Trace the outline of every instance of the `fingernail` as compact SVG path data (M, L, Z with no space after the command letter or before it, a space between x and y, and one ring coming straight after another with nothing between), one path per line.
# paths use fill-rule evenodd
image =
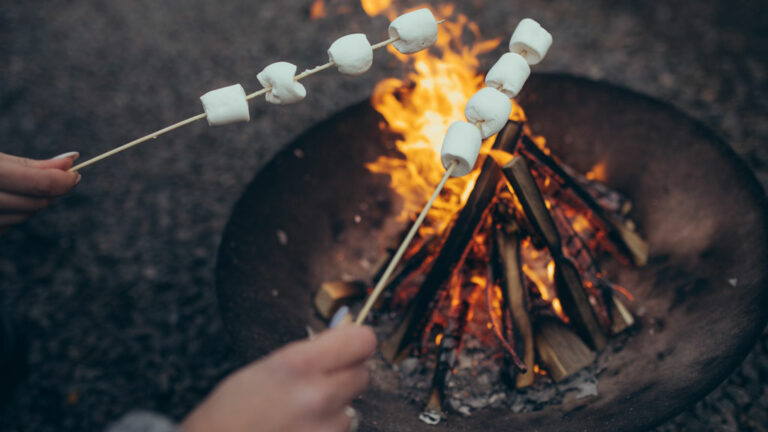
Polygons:
M334 315L331 320L329 324L329 328L333 329L343 322L345 318L349 313L349 308L346 306L342 306Z
M71 158L73 161L79 158L79 152L75 151L71 151L71 152L64 153L56 156L51 159L58 159Z
M79 173L76 174L76 179L74 185L78 185L80 182L82 178L82 175Z
M360 416L359 412L350 406L346 406L344 409L344 413L350 418L349 432L356 432L359 428L360 420Z

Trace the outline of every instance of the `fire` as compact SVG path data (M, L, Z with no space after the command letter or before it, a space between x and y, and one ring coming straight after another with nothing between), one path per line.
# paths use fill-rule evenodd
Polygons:
M392 1L390 0L361 0L361 4L365 12L370 16L375 16L380 14L390 9Z
M432 48L408 56L400 54L392 45L387 48L400 62L408 63L412 72L403 79L390 78L377 83L370 102L384 119L380 128L399 136L395 143L399 156L382 156L365 166L371 173L389 175L392 192L401 198L402 206L398 218L400 222L408 222L419 214L445 172L440 159L440 151L445 133L452 122L465 120L464 111L467 100L485 85L478 57L495 49L501 43L501 38L483 39L477 26L450 4L431 8L437 19L446 19L439 27L438 40ZM446 323L456 318L460 310L464 312L465 334L470 334L486 342L496 340L507 351L515 351L507 342L509 312L504 313L505 293L494 278L489 249L495 225L490 215L455 267L422 336L422 340L439 345L447 335L443 333ZM440 237L464 206L476 182L484 158L490 156L501 166L520 155L491 149L495 136L484 141L475 170L464 177L450 179L429 212L419 232L416 250L428 239ZM557 294L555 261L547 248L536 244L529 236L521 239L519 244L524 286L537 308L543 308L566 323L570 321ZM565 214L569 209L555 197L546 195L547 188L559 188L558 179L539 173L537 178L544 193L545 204L551 213ZM400 14L390 0L361 0L363 9L371 16L383 14L392 19ZM590 221L585 215L575 213L562 216L577 234L596 232ZM419 289L418 282L403 284L394 296L400 304L406 304ZM523 210L518 199L510 189L504 197L497 196L497 202L509 201L512 212L522 214ZM533 135L525 124L524 131L546 155L550 154L544 137ZM605 164L597 164L586 177L591 180L605 179ZM526 118L523 109L513 101L511 120L524 122ZM547 374L536 365L536 374ZM465 44L466 39L474 40L473 44ZM412 10L430 6L421 5Z
M399 219L405 221L419 213L445 172L440 159L440 150L445 132L451 123L464 119L464 107L469 98L483 86L483 75L479 73L480 63L477 57L498 47L501 39L483 40L476 25L461 13L454 17L454 5L441 5L433 12L436 17L450 19L441 25L437 43L432 50L425 50L409 56L402 55L390 46L390 51L401 61L411 63L414 70L405 80L387 79L377 84L372 99L372 105L385 118L387 129L403 136L395 143L402 157L382 157L366 166L371 172L391 175L391 188L404 200ZM465 202L479 173L476 171L464 177L451 179L429 214L420 234L425 237L441 232ZM363 0L363 6L370 15L389 8L389 1L375 0ZM462 44L466 28L478 42L470 46ZM515 107L512 117L523 118L522 109ZM493 136L484 143L484 153L488 150L493 141Z
M604 162L599 162L591 168L591 170L585 174L585 177L590 180L604 182L606 179L606 166Z
M315 0L310 8L310 20L314 20L323 18L327 16L327 13L325 4L325 0Z

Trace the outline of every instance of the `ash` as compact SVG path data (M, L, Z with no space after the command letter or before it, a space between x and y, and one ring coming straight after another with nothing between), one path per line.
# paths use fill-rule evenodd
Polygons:
M513 378L505 365L503 352L498 346L484 342L470 334L465 334L462 340L462 347L456 364L446 379L443 408L443 420L453 414L468 416L487 408L509 409L517 414L542 410L548 406L561 404L566 398L570 400L598 396L599 376L607 369L603 366L610 357L622 349L628 335L616 337L609 348L599 354L595 363L559 383L542 374L537 375L534 385L525 389L515 389ZM394 365L390 364L379 355L372 362L372 379L375 386L397 394L421 408L426 405L433 377L436 355L432 352L419 357L409 357ZM375 329L381 341L386 338L394 327L394 321L382 315ZM429 424L435 424L434 413L430 413Z

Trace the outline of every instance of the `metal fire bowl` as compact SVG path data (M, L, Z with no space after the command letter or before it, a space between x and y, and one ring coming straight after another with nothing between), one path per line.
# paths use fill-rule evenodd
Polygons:
M668 105L619 87L566 76L541 75L532 77L520 100L535 133L544 135L553 152L582 172L601 160L606 164L607 184L629 196L635 205L632 215L652 246L649 265L639 270L605 261L611 276L637 296L630 306L640 317L640 327L619 353L611 353L604 373L599 378L599 396L566 401L535 413L519 414L492 408L467 417L456 414L430 431L513 430L644 431L670 417L711 391L742 361L765 326L768 307L768 209L764 193L745 163L710 130ZM306 337L306 324L314 318L310 298L322 281L369 274L361 260L376 258L385 244L394 241L399 228L391 223L400 207L388 190L388 177L369 173L363 166L385 152L394 154L391 137L380 131L381 118L365 101L346 110L309 130L258 173L235 207L221 243L216 278L222 316L238 348L249 358L257 358L289 341ZM364 431L414 431L428 428L416 418L420 408L387 390L388 383L378 382L355 404L362 414Z

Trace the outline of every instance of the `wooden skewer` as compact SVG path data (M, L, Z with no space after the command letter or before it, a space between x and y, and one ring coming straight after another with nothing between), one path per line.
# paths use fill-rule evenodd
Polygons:
M159 130L121 146L113 149L86 161L71 168L68 172L74 172L128 149L179 128L207 117L206 113L202 113ZM334 66L336 62L330 61L329 62L311 69L306 70L294 78L297 81L330 68ZM399 37L393 37L371 46L373 50L379 49L399 40ZM267 93L272 87L267 87L250 94L246 96L246 100L251 100ZM444 19L437 22L439 25L447 20Z
M161 135L201 119L206 118L208 114L202 113L184 120L135 140L88 160L69 169L69 172L75 172L83 168L123 151L154 138L155 139Z
M361 325L382 292L388 281L417 232L424 220L428 212L439 195L454 170L458 165L458 161L454 160L447 169L443 177L406 236L370 295L357 317L355 324Z

